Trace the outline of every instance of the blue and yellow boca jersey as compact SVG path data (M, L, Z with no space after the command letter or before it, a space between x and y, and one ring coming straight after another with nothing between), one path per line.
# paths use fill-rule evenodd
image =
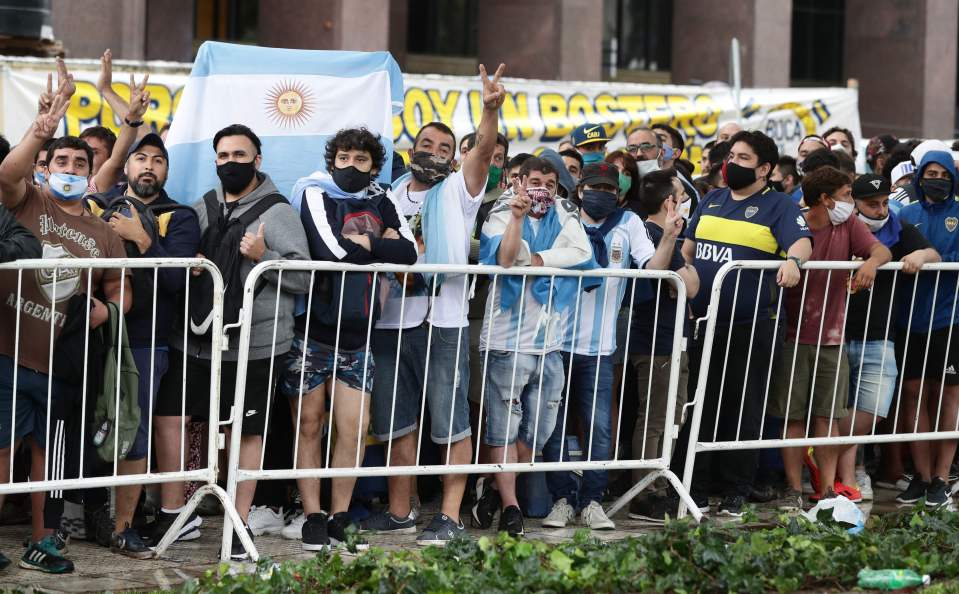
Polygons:
M686 237L696 242L694 264L701 282L700 291L690 302L694 313L698 318L705 315L717 271L728 262L736 260L783 260L790 246L798 240L812 235L798 206L790 197L768 187L744 200L735 200L727 188L712 191L703 198L689 224ZM760 270L744 271L739 276L739 285L733 323L749 323L755 314L759 320L771 317L777 294L774 271L766 271L762 274L763 288L759 292ZM720 323L727 323L732 309L737 277L735 273L728 276L723 284L720 303Z

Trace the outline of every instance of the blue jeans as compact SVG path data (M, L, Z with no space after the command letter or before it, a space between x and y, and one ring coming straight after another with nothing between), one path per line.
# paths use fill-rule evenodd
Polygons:
M610 460L612 443L612 392L614 371L613 356L573 355L563 353L564 366L570 377L570 387L569 402L573 403L586 433L583 448L589 448L589 461ZM585 470L579 490L571 472L565 471L547 473L547 484L554 502L563 498L578 511L592 501L600 502L608 481L608 472L603 470ZM565 442L562 421L565 417L566 402L562 402L555 429L543 448L544 460L548 462L560 461L560 454ZM563 452L564 459L569 459L568 452ZM594 385L596 395L594 404Z
M551 352L544 355L527 354L492 350L488 352L487 379L486 433L484 437L485 443L492 447L503 447L521 440L533 450L538 451L553 433L565 385L562 360L559 352Z

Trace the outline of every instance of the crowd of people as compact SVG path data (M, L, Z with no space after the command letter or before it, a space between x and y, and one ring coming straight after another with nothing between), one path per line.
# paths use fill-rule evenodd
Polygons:
M362 464L367 434L388 445L390 467L420 464L421 422L439 465L490 463L567 460L575 433L588 460L655 460L680 426L671 467L681 469L690 439L728 441L957 430L959 415L956 272L919 272L924 265L959 259L956 152L939 141L901 141L889 135L874 137L867 148L868 173L856 173L856 138L839 127L803 139L795 156L782 155L768 135L728 122L708 145L696 175L682 132L664 122L631 127L624 148L614 148L603 124L583 124L553 150L514 154L499 128L503 65L491 76L480 66L482 110L476 130L461 139L441 121L424 124L405 160L394 153L391 186L376 182L389 160L379 136L363 128L343 128L329 140L317 168L284 197L261 167L263 146L255 131L242 124L227 125L212 138L219 184L203 196L168 196L163 188L172 172L162 135L142 128L149 99L145 77L126 100L110 91L110 54L104 54L101 91L121 121L119 136L100 126L53 139L75 89L62 59L39 100L37 117L18 144L0 155L0 259L57 258L206 257L225 278L224 322L238 320L237 294L256 264L267 261L323 261L356 264L480 264L585 271L584 276L266 272L254 295L248 353L231 340L222 354L219 419L238 415L240 468L323 468L326 429L336 430L326 457L331 468ZM11 447L26 451L29 477L73 478L89 464L72 444L105 441L82 415L84 395L111 379L75 374L86 334L123 318L133 362L108 376L132 381L139 421L113 456L120 476L185 469L187 422L210 417L211 278L202 271L94 268L0 272L0 420L0 470L0 481L10 481ZM771 481L758 449L707 452L696 456L691 495L702 511L739 517L750 500L793 511L838 494L858 502L873 496L861 446L783 448L779 478ZM365 548L364 532L415 533L420 512L414 476L389 476L386 508L359 521L351 513L356 477L337 476L323 499L318 478L298 478L292 491L240 481L234 504L251 536L279 532L315 552L348 541ZM521 537L525 526L515 473L443 475L439 509L415 538L418 545L443 545L467 532L463 519ZM144 498L140 484L116 487L112 518L104 489L83 489L86 537L128 557L148 558L186 503L184 482L163 482L153 523L138 522ZM956 440L921 441L883 447L880 479L899 485L899 503L947 506ZM612 487L608 471L548 472L551 506L541 524L561 529L577 520L595 530L614 528L601 503ZM71 531L60 491L32 496L32 533L19 565L56 574L74 570L66 554ZM712 357L702 362L705 336L696 322L706 317L717 274L726 263L742 260L775 262L776 270L745 269L721 286ZM631 502L629 517L659 522L679 505L675 492L659 487ZM589 270L674 270L682 284L587 274ZM700 375L706 374L701 435L691 435L686 405ZM238 359L247 358L243 408L233 411ZM862 263L855 271L804 269L810 260ZM198 539L203 519L193 513L175 538ZM673 418L666 418L673 362L680 365ZM876 270L887 262L902 262L901 272ZM234 559L246 554L234 535ZM677 333L684 352L672 357ZM805 466L812 493L803 495ZM681 311L676 286L687 293Z

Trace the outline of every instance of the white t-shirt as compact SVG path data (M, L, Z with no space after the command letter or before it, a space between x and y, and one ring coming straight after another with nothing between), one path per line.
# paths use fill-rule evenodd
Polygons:
M562 349L568 352L572 348L575 355L611 355L616 349L616 323L625 292L632 284L631 279L606 277L601 285L590 291L580 293L578 319L574 317L576 310L575 302L565 313L564 327L566 332ZM605 236L605 240L609 262L607 269L628 269L633 264L641 270L656 251L643 222L635 213L627 210L617 225ZM587 225L594 228L600 225Z
M437 327L459 328L468 326L469 296L468 275L447 276L430 305L431 289L418 291L416 296L407 295L402 321L400 315L402 288L394 278L391 282L390 293L384 304L380 318L376 325L378 329L410 328L420 325L429 315L429 322ZM439 190L443 200L456 201L460 204L464 217L464 254L469 254L469 242L484 193L485 187L475 196L471 196L466 186L464 174L461 170L451 174L442 184ZM391 197L402 215L410 218L420 213L428 191L408 192L408 185L391 191ZM417 262L422 263L422 253Z

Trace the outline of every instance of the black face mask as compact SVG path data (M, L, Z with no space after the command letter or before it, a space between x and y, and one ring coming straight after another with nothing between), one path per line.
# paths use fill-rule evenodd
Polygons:
M217 175L221 182L225 192L231 194L236 195L247 187L255 176L256 170L253 161L249 162L239 162L229 161L217 166Z
M775 191L780 192L785 192L782 180L778 180L774 181L770 181L769 184L771 188Z
M420 182L431 186L436 184L443 180L450 174L452 162L433 155L424 151L413 152L410 166L411 172L413 177Z
M601 221L610 215L618 206L617 194L611 192L596 190L583 190L582 201L582 207L585 213L591 217L594 221Z
M334 168L332 172L332 177L337 186L344 191L348 193L355 193L360 191L369 186L371 181L371 172L361 172L354 166L350 166L343 168Z
M756 172L755 168L746 168L732 162L726 162L723 172L727 186L732 190L737 191L747 187L756 181Z
M935 202L942 202L951 196L953 185L951 179L929 179L923 178L920 183L923 190L924 195L931 200Z

